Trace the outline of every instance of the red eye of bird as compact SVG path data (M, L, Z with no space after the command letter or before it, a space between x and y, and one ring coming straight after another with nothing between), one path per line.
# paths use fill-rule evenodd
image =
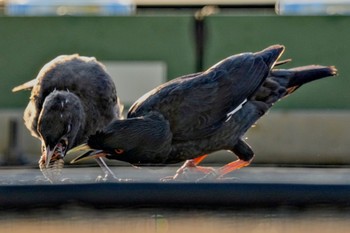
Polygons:
M122 149L115 149L115 153L117 154L121 154L125 151Z

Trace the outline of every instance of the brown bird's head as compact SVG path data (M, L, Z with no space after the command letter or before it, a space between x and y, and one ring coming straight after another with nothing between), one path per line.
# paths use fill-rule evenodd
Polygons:
M85 115L79 99L75 94L67 91L54 91L46 97L38 121L37 130L41 138L42 144L42 152L44 157L41 161L47 168L52 158L53 159L59 159L64 157L67 151L75 145L75 140L78 134L80 128L84 123Z

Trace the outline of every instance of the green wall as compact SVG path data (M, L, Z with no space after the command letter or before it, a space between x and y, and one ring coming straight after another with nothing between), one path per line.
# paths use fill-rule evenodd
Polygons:
M195 43L193 28L194 24L192 15L170 16L141 16L119 17L0 17L0 108L21 108L25 106L28 100L29 92L11 93L12 87L34 78L43 64L60 54L78 53L87 56L94 56L100 60L162 60L167 63L169 79L188 73L195 72ZM260 50L272 44L284 44L287 48L283 58L292 58L293 62L284 67L289 67L310 64L336 65L340 74L336 79L325 79L304 87L286 100L277 104L275 108L286 109L350 109L350 80L346 77L350 72L349 58L350 52L350 17L337 16L333 17L291 17L269 16L244 16L220 15L205 18L206 32L206 45L204 51L204 65L208 67L225 57L235 53Z
M1 81L0 92L0 108L13 108L25 106L28 100L29 92L11 94L12 87L34 78L42 66L47 62L58 55L76 53L87 56L94 56L99 60L164 60L167 64L168 76L173 77L192 72L194 68L194 54L191 35L192 28L192 17L170 17L46 17L26 17L20 18L0 17L0 77Z
M231 54L247 51L256 51L273 44L282 44L286 46L286 50L282 59L292 58L292 62L282 67L289 67L306 65L311 64L334 65L338 68L339 74L335 79L324 79L303 87L287 100L282 101L277 104L276 108L329 109L350 109L350 78L348 78L348 73L350 76L350 17L287 17L273 16L251 17L214 16L207 19L208 29L209 33L206 64L208 65Z

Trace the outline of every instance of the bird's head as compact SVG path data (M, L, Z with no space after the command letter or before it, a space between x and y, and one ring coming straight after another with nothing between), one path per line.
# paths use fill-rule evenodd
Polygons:
M59 159L64 157L67 151L75 145L75 140L80 128L84 123L85 116L84 114L83 107L78 97L73 93L65 91L53 91L45 100L41 112L39 116L37 130L41 138L42 144L42 150L43 156L42 163L44 163L47 168L52 159Z
M115 120L102 131L90 136L86 144L81 145L72 149L67 153L69 156L74 158L70 163L75 163L79 161L91 158L103 157L128 162L132 164L141 164L156 163L165 159L169 152L172 138L172 134L170 130L169 123L161 116L154 115L150 116L126 119L120 120Z

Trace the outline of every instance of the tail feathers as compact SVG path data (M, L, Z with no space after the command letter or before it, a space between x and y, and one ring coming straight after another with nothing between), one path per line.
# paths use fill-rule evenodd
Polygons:
M310 66L297 67L297 68L290 69L290 71L294 72L294 77L291 78L288 84L288 88L302 85L319 79L327 77L334 76L337 74L337 69L333 66L308 65Z
M301 86L307 83L327 77L333 76L337 75L337 69L333 66L310 65L306 66L298 67L294 68L285 70L285 69L278 70L274 70L271 72L272 76L282 78L280 77L284 77L287 78L288 82L286 86L285 86L287 90L286 96L292 93Z

